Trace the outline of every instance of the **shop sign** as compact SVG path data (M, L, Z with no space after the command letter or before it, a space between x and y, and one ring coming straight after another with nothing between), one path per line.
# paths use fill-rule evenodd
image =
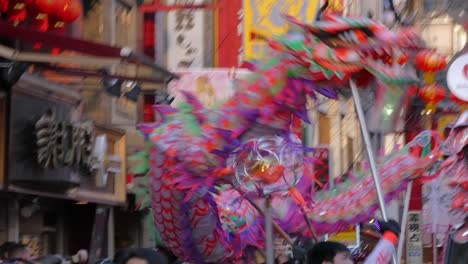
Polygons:
M92 167L93 163L92 150L93 152L95 134L94 127L91 123L73 124L55 120L55 115L53 111L49 111L36 122L34 131L37 162L43 169L54 169L62 167L73 167L88 170Z
M468 101L468 54L464 54L453 61L449 67L447 73L447 83L448 87L453 94L458 98L465 101Z
M168 12L167 19L167 42L168 52L167 56L168 60L167 64L168 68L179 68L204 67L204 45L206 36L204 28L205 26L205 11L201 9L185 8L187 9L179 9ZM191 5L204 4L204 0L169 0L165 2L169 5Z
M423 263L423 254L422 231L422 226L421 211L408 211L407 240L407 245L406 249L407 253L406 264L416 264Z
M300 21L306 23L312 23L315 19L321 1L317 0L243 0L244 16L244 56L245 60L252 60L261 58L265 53L267 45L263 38L270 38L276 35L288 33L288 24L283 15L286 14L294 17Z

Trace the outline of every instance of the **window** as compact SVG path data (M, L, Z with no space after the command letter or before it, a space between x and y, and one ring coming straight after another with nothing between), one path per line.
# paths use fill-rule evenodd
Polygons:
M104 24L104 1L95 1L92 6L90 6L91 9L87 12L83 19L83 39L89 41L97 42L102 43L106 43L107 41L105 33Z
M329 145L330 143L330 121L329 117L325 114L323 113L319 113L319 144Z
M120 46L126 46L133 47L133 44L135 41L133 33L135 31L133 27L134 23L133 22L135 12L135 8L131 9L122 5L119 1L115 1L115 45Z

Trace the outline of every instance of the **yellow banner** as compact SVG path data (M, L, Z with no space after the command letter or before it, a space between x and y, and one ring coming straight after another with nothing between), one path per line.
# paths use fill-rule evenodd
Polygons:
M356 244L357 236L356 231L351 231L347 232L342 232L335 235L329 238L329 241L334 241L342 243L346 245L354 245Z
M310 23L314 21L319 8L320 0L243 0L244 18L244 60L258 59L265 54L266 43L262 38L269 38L277 34L283 34L287 32L287 24L282 15L285 14L290 15L306 23Z

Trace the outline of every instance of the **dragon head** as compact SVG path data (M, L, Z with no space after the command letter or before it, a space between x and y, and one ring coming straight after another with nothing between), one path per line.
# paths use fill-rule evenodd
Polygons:
M327 82L340 85L348 83L351 77L361 82L365 79L370 80L373 76L387 84L403 84L417 81L416 75L404 66L409 59L409 50L420 49L424 47L423 41L410 29L401 30L399 34L393 33L382 24L367 18L355 18L327 16L322 20L309 25L300 22L292 17L286 17L293 25L298 26L302 29L302 33L298 34L293 33L269 42L273 49L289 54L292 60L304 67L296 73L298 77L319 82Z

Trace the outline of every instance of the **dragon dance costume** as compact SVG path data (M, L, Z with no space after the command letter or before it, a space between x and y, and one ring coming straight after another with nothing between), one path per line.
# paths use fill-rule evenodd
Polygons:
M264 219L253 204L264 207L266 196L271 198L273 220L292 237L309 238L313 235L305 218L309 220L319 235L347 230L348 226L370 219L379 207L373 180L368 172L362 172L353 179L338 185L332 192L318 192L313 188L314 174L311 166L319 161L305 155L308 150L291 130L292 124L299 119L309 123L306 106L308 97L315 99L319 93L331 99L338 99L337 88L345 86L354 79L361 87L375 81L404 88L418 80L404 65L410 61L411 54L425 48L421 39L411 29L403 29L397 34L388 30L384 25L366 18L348 18L328 16L323 20L306 26L292 18L287 19L297 30L269 41L272 51L271 56L256 64L251 75L237 83L234 95L230 99L206 109L191 93L184 93L184 101L175 108L158 105L154 107L161 117L158 123L138 125L146 137L147 147L138 155L148 170L148 178L150 199L142 204L141 208L152 207L154 224L166 246L182 259L191 263L232 263L247 256L250 248L265 248ZM429 170L437 160L437 155L422 157L413 153L413 147L407 146L381 159L378 165L386 202L393 200L405 189L409 181ZM372 261L387 256L394 243L385 238L379 245L381 254L371 256Z

